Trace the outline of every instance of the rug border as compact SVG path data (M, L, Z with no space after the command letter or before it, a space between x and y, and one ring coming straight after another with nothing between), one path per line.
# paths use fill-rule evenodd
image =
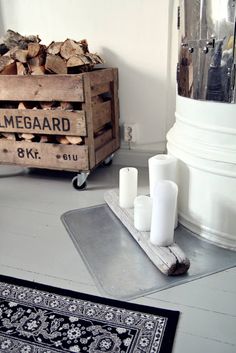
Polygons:
M95 302L99 304L107 305L117 307L128 310L140 312L141 311L145 313L166 317L168 321L167 327L164 333L161 346L159 353L167 353L171 352L173 345L180 313L179 311L172 310L148 306L146 305L133 303L104 297L102 297L75 291L68 289L64 289L57 287L23 279L8 276L0 274L0 282L4 282L9 284L21 286L52 293L58 295L71 297L77 299L85 300Z

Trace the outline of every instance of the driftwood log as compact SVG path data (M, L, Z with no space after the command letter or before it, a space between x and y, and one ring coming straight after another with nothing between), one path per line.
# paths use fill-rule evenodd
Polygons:
M159 247L154 245L150 243L149 238L149 232L141 232L137 230L134 226L133 209L124 209L119 206L119 201L118 192L115 190L110 190L104 194L104 198L106 202L111 209L121 221L131 234L145 252L150 259L159 270L164 274L170 276L183 274L187 272L190 266L190 262L184 253L176 243L168 247Z

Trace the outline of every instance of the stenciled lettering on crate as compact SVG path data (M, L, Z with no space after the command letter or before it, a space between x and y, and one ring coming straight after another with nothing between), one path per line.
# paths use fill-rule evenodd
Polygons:
M26 142L22 141L19 142L3 140L5 141L1 141L0 151L0 155L1 163L9 163L27 166L39 167L43 167L52 169L56 169L76 171L79 169L84 170L89 170L88 157L88 147L84 145L82 146L76 146L70 145L31 143Z
M0 109L0 131L5 132L12 132L17 131L21 132L55 134L62 134L73 135L86 136L86 124L84 111L71 112L55 110L50 111L40 110L25 109L23 114L22 110L14 109Z

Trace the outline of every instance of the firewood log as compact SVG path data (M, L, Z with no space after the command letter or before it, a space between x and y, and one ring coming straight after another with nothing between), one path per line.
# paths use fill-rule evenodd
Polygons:
M44 75L45 73L45 67L43 66L35 66L31 65L30 68L30 74L33 75Z
M48 54L46 58L45 69L50 72L58 74L67 74L67 70L66 61L63 59L58 55L54 55Z
M77 55L78 54L84 54L83 45L70 39L66 39L61 46L60 53L63 58L67 60L68 59L73 56Z
M16 62L17 74L18 75L25 75L27 74L27 70L23 63L19 62Z
M56 136L57 143L58 142L62 144L68 145L69 143L69 142L65 136Z
M0 57L0 72L7 66L13 63L14 61L11 57L7 56L4 56Z
M8 49L11 49L17 47L21 49L27 49L29 43L34 42L38 43L41 41L39 37L37 36L32 35L28 36L23 36L18 33L11 30L7 30L6 34L1 38L0 44L4 44Z
M18 107L18 109L27 109L27 107L24 102L19 102Z
M83 49L84 54L89 53L88 44L87 40L85 39L81 40L79 42L80 46L81 45Z
M98 63L98 61L95 55L91 53L88 53L85 55L88 60L90 60L91 64L93 64L94 65Z
M59 105L58 109L67 110L73 110L73 106L72 103L68 102L60 102L60 107Z
M49 142L49 138L48 135L40 135L40 141L38 142L42 143L46 143Z
M32 141L32 139L36 136L34 134L26 133L21 133L23 134L18 134L18 136L26 141L30 141L28 142Z
M11 56L13 59L22 63L26 63L27 62L28 50L18 49L12 53Z
M45 64L46 57L44 52L43 51L35 57L31 58L28 59L28 63L30 67L33 66L44 66Z
M28 46L28 56L29 58L33 58L37 56L39 54L41 47L39 43L29 43Z
M93 55L92 53L94 60L95 58L96 64L104 64L105 63L103 59L96 53L94 53ZM91 53L90 54L91 56Z
M36 102L26 101L24 102L19 102L17 109L31 109L36 110L37 108L36 104L37 104Z
M40 107L44 110L51 110L53 108L54 102L50 101L46 101L44 102L40 102Z
M82 66L84 65L84 61L81 60L80 56L76 55L78 56L71 56L67 61L67 67L73 67Z
M63 42L53 42L55 41L51 42L49 46L48 46L46 50L48 54L56 55L60 53L61 45L62 47Z
M81 143L82 142L82 138L78 136L65 136L67 140L68 140L70 144L76 145Z
M1 132L2 137L3 136L8 140L10 140L15 141L16 139L16 137L14 133L9 133Z
M10 64L5 67L0 73L0 75L15 75L17 74L17 70L16 63L14 62Z

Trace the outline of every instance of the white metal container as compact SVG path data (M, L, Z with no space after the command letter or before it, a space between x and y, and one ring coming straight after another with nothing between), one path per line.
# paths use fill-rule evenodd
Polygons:
M176 117L176 122L173 128L169 132L167 136L168 144L167 143L168 153L174 156L178 159L177 168L179 192L178 205L179 221L190 230L220 246L236 250L236 105L231 103L222 103L207 101L203 101L182 97L177 94Z

